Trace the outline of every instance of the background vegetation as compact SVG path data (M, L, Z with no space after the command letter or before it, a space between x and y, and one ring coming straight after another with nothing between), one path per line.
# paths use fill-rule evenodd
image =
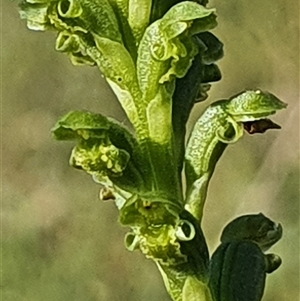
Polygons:
M159 274L153 263L145 260L139 252L129 253L123 246L124 230L117 223L117 210L112 203L103 203L98 200L99 187L87 175L67 166L71 145L51 140L50 129L58 118L70 110L85 109L115 117L127 124L122 110L96 68L73 67L67 57L54 51L54 36L51 32L35 33L26 29L25 22L19 19L15 2L3 1L2 42L2 98L3 102L2 121L3 176L2 183L2 301L67 301L114 301L169 300ZM274 120L283 126L281 131L269 131L266 135L246 136L237 144L228 148L218 166L210 187L203 226L211 252L216 248L222 227L230 220L241 214L262 212L274 220L281 222L284 228L284 235L281 241L270 250L283 257L283 266L268 278L264 301L282 301L297 300L299 296L299 89L299 2L294 0L213 1L210 5L217 8L219 25L214 32L225 43L225 56L219 64L223 73L223 79L213 86L208 102L196 106L189 124L191 126L209 101L225 98L247 88L259 87L270 91L289 104L288 110L279 113Z

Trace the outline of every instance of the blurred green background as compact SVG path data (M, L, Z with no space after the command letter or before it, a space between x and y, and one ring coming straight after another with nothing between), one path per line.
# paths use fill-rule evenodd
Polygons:
M68 160L72 144L55 142L50 135L50 129L58 118L70 110L84 109L112 116L127 124L122 110L96 68L82 67L73 67L67 57L54 51L55 34L51 32L42 33L29 31L23 21L19 19L16 2L3 1L2 42L2 148L3 152L2 169L2 301L9 301L112 301L169 300L158 272L153 262L144 259L139 252L130 253L124 249L123 240L126 230L117 224L117 210L112 203L103 203L98 200L99 186L87 175L68 166ZM206 207L203 226L211 252L217 247L221 229L228 221L241 214L261 212L283 225L284 235L281 241L270 250L282 256L283 263L279 270L268 276L264 301L293 301L299 299L299 74L299 1L291 0L214 1L209 5L217 8L219 25L214 32L225 43L225 57L218 63L223 73L222 81L213 85L208 102L196 106L191 117L189 129L209 102L230 96L247 88L259 88L270 91L289 104L288 110L280 112L273 120L282 125L282 131L269 131L265 135L245 136L237 145L229 146L217 168L211 184Z

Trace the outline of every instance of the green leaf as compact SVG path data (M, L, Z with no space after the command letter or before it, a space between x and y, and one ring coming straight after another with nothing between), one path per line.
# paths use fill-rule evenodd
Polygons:
M189 211L201 221L203 208L207 192L208 184L217 163L227 145L238 141L243 135L244 127L242 122L264 119L268 116L273 114L278 110L285 108L286 105L270 93L257 90L255 91L247 91L239 94L227 100L223 100L216 102L209 106L201 117L197 121L190 135L186 149L185 158L185 170L187 185L187 201L186 209Z
M128 191L139 191L145 189L144 173L148 171L143 166L143 159L140 155L139 146L134 138L129 132L114 121L99 114L93 114L88 112L74 111L69 113L58 121L52 130L53 136L58 140L75 140L79 141L73 150L70 160L71 165L77 168L82 169L93 176L97 181L105 185L108 179L116 185Z

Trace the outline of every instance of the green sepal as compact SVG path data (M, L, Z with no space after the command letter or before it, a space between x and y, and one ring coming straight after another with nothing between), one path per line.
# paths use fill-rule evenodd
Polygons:
M78 1L82 7L82 14L79 19L82 19L84 29L88 30L88 31L101 37L109 39L118 42L122 43L122 37L120 33L118 22L114 12L108 0L97 0L97 3L93 0L72 0L74 1Z
M244 122L257 120L265 118L276 113L276 111L286 108L288 105L281 101L274 95L268 92L264 92L259 90L247 91L234 96L224 104L224 110L230 115L238 122Z
M185 2L182 0L163 0L165 1L159 0L152 0L151 14L150 23L152 23L158 19L162 18L165 13L172 7L181 2ZM193 2L196 2L201 5L204 6L207 4L208 0L197 0Z
M73 111L61 118L56 124L52 130L53 136L58 140L77 140L78 144L74 148L70 160L71 165L84 170L93 176L95 180L106 186L108 179L116 185L124 190L136 192L144 189L145 184L143 177L142 159L139 152L139 146L133 136L123 127L113 120L105 117L100 114L93 114L89 112Z
M94 35L97 48L99 50L100 56L95 58L102 72L105 77L119 86L121 90L125 90L130 92L136 97L138 92L137 81L135 67L134 63L129 53L123 45L119 43L106 38Z
M243 215L236 218L228 223L224 228L222 232L220 240L224 243L235 241L249 240L257 244L263 252L267 251L268 249L281 239L283 230L281 224L277 224L261 213L257 214L253 214Z
M208 83L218 81L221 79L221 74L220 70L216 64L211 64L207 65L203 65L202 74L202 83Z
M279 256L275 254L265 254L263 253L276 243L282 236L282 226L274 222L261 213L240 216L231 221L224 227L221 237L221 244L216 250L212 256L210 263L209 276L209 284L215 301L224 301L239 300L246 301L250 300L257 301L261 301L265 285L266 273L271 273L277 269L281 264L281 260Z

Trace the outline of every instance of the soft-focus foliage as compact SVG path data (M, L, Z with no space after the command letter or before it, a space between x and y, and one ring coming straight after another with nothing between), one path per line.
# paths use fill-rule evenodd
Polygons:
M3 300L114 300L125 300L132 301L165 299L169 300L155 267L136 253L131 254L123 250L122 241L124 234L116 222L117 212L112 203L102 203L97 200L98 187L85 176L69 168L67 164L69 146L55 145L48 134L58 115L74 109L87 109L115 116L121 121L124 115L104 81L100 81L97 70L84 67L80 70L72 67L66 58L51 50L54 38L51 33L41 35L25 31L23 22L18 18L15 5L4 1L3 6L7 13L3 15L3 100L4 104L3 117L3 240ZM276 117L283 129L261 137L244 138L240 144L228 149L212 181L206 210L211 212L204 217L203 226L211 251L217 244L221 229L227 221L240 214L261 211L281 222L285 229L283 239L273 250L283 258L283 265L278 273L269 276L265 301L284 300L297 300L299 291L299 195L298 189L299 183L298 87L297 44L297 1L251 1L211 3L218 8L218 17L223 23L216 31L226 46L226 56L220 63L225 78L212 89L210 99L217 99L252 86L272 91L291 106L289 112ZM193 115L195 121L202 109L201 103Z

